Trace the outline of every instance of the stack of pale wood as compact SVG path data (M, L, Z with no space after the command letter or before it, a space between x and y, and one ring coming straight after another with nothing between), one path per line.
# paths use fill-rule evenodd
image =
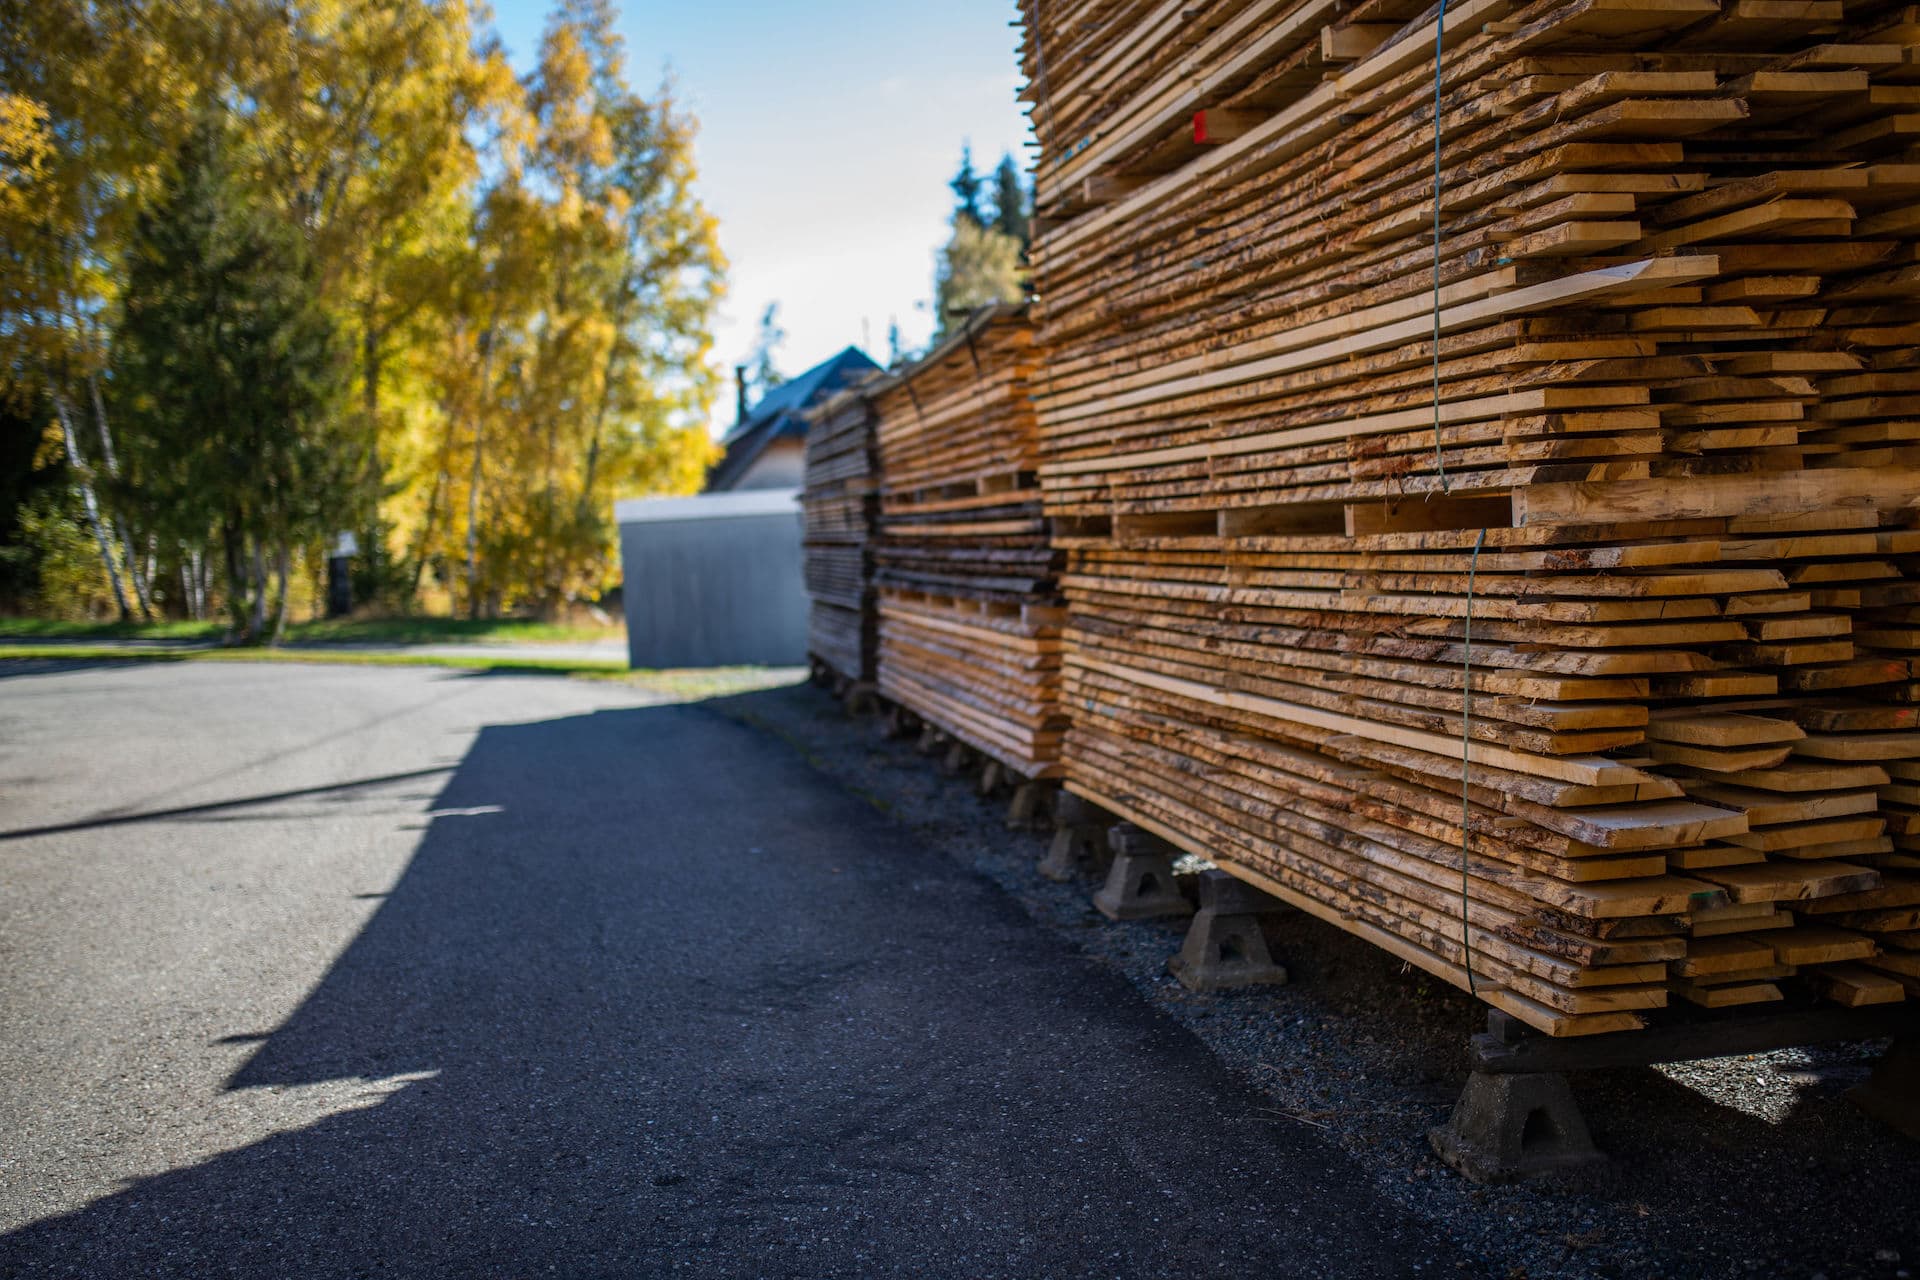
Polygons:
M857 386L834 394L809 411L804 456L804 482L801 498L804 514L804 572L810 599L809 646L812 657L851 682L871 682L877 654L876 615L872 581L871 544L877 512L878 483L874 449L874 417L870 403Z
M1555 1035L1631 1028L1673 998L1711 1006L1767 1001L1810 986L1848 1004L1900 999L1920 978L1920 535L1910 527L1920 495L1920 133L1920 17L1894 6L1814 0L1460 0L1448 9L1439 72L1439 248L1435 249L1436 13L1415 4L1318 0L1026 0L1028 93L1038 138L1041 485L1067 557L1067 786Z
M875 580L879 595L879 685L881 693L1026 779L1055 776L1063 722L1058 704L1062 621L1056 585L1057 555L1050 542L1036 478L1038 436L1030 386L1036 370L1032 328L1023 307L984 308L919 361L865 384L877 418L876 445L881 481Z

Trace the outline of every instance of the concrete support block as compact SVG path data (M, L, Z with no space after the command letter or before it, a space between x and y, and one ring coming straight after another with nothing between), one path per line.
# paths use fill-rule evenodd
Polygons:
M1072 881L1085 869L1098 868L1108 857L1107 830L1112 820L1102 811L1081 797L1065 791L1056 794L1054 807L1055 833L1047 853L1037 865L1042 877L1061 883Z
M1039 820L1046 806L1048 792L1052 789L1048 784L1033 780L1020 780L1015 785L1008 808L1006 823L1009 830L1031 830Z
M1848 1097L1862 1111L1911 1138L1920 1139L1920 1034L1911 1032L1897 1037L1875 1067L1868 1081L1849 1091Z
M1189 990L1204 992L1286 983L1287 970L1273 960L1263 932L1261 915L1279 907L1271 897L1220 869L1201 871L1197 881L1200 909L1195 915L1179 952L1168 961L1168 969Z
M877 687L872 682L850 682L841 695L843 708L848 715L856 717L867 715L878 709L879 704Z
M917 717L910 711L898 704L890 704L880 722L880 732L883 739L890 741L902 739L911 735L919 730L920 723Z
M1239 914L1267 915L1279 913L1287 909L1284 903L1257 887L1224 870L1212 868L1200 872L1195 881L1200 910L1212 910L1224 915Z
M957 777L966 772L971 765L974 755L973 751L964 743L953 739L941 764L942 772L949 777Z
M1429 1130L1430 1143L1441 1159L1474 1182L1504 1182L1583 1170L1603 1162L1563 1075L1542 1073L1472 1073L1448 1123Z
M1113 819L1097 806L1079 795L1062 789L1055 806L1055 820L1064 825L1099 825L1103 830L1112 824Z
M1195 914L1180 951L1168 961L1168 970L1187 988L1201 993L1260 985L1283 985L1288 979L1287 970L1272 959L1262 929L1260 916L1249 914L1224 914L1204 909Z
M1007 770L998 760L988 757L983 761L977 780L977 792L983 798L990 798L1000 787L1007 776Z
M1189 915L1193 908L1179 888L1173 875L1173 851L1166 843L1130 823L1121 823L1110 831L1108 839L1115 855L1103 886L1093 897L1095 908L1112 920L1128 920Z
M921 733L916 745L917 752L924 756L930 756L946 747L951 741L948 735L933 725L929 723L923 725Z

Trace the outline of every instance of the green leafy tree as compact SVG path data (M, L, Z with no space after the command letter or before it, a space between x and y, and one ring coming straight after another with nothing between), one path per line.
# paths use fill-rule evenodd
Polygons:
M531 73L516 77L488 32L480 0L0 0L0 387L25 421L55 424L63 478L117 608L127 616L219 595L205 568L232 526L250 630L272 572L253 563L290 557L310 575L319 533L360 532L362 597L538 610L605 589L615 573L611 508L615 496L696 489L713 450L703 427L716 390L711 330L726 271L692 158L695 124L665 83L650 97L627 87L612 0L561 0ZM183 208L212 200L235 249L273 245L290 312L262 314L291 358L330 323L324 344L349 366L346 399L330 372L308 408L296 378L281 417L291 436L240 441L261 392L215 433L256 460L226 459L272 499L222 507L211 442L160 448L212 385L232 385L239 356L195 336L169 358L162 323L189 319L192 289L166 291L156 256L219 248L187 235ZM218 174L194 176L182 157L214 102L245 118L216 147ZM224 263L225 279L261 285L265 267Z
M482 160L476 143L501 104L519 94L502 52L476 35L473 5L464 0L237 0L226 21L238 52L225 70L240 98L258 105L250 135L250 156L261 172L260 186L307 232L318 289L350 345L353 368L352 430L340 438L360 464L353 506L336 514L361 530L356 590L363 596L392 597L406 572L390 561L388 500L402 487L394 454L405 449L406 414L427 396L404 346L424 333L414 324L445 284L441 271L465 228Z
M1026 273L1020 262L1020 242L996 230L965 219L957 221L950 239L939 255L935 292L938 315L936 336L943 335L977 308L1001 302L1019 302L1025 295Z
M232 171L232 141L223 118L210 111L183 145L167 186L133 231L114 366L114 389L123 425L124 499L141 503L150 528L189 553L214 543L222 559L235 639L249 644L275 639L284 623L294 552L323 537L351 501L358 466L344 433L345 366L333 319L323 305L304 233L247 189Z
M432 360L445 428L429 468L416 469L407 496L425 516L410 532L414 565L439 564L468 612L479 615L518 607L551 614L571 599L594 597L613 580L612 499L632 493L693 491L713 451L703 426L715 392L711 327L725 275L714 220L697 198L693 120L677 106L669 83L649 99L628 89L612 11L602 0L573 0L557 10L543 38L539 62L521 84L523 112L503 130L499 173L483 195L443 311L435 317L447 351Z
M68 621L96 621L115 615L118 605L97 550L77 487L40 491L17 511L19 546L6 548L7 552L19 551L31 556L29 601L37 615Z
M147 533L104 499L120 471L112 424L107 412L103 380L127 234L139 207L152 193L169 150L184 129L184 106L206 70L215 18L212 0L0 0L0 188L0 378L13 396L27 398L58 420L66 456L107 578L123 618L149 611Z

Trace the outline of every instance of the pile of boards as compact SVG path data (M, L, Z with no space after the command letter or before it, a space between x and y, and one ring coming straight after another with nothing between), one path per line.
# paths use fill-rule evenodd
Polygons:
M1808 0L1459 0L1440 13L1408 0L1022 0L1037 162L1040 481L1064 564L1067 787L1555 1035L1630 1029L1671 1000L1720 1007L1815 990L1851 1005L1920 994L1920 471L1920 15L1895 5Z
M875 567L879 617L878 686L884 695L1026 779L1055 776L1063 724L1058 704L1062 622L1056 583L1058 554L1051 544L1035 474L1039 445L1030 387L1036 372L1032 327L1022 307L1003 305L982 309L919 361L861 385L874 413L880 491Z
M861 683L873 680L877 647L871 552L878 502L878 483L874 444L874 417L870 403L857 388L837 392L809 411L805 444L802 501L804 516L803 553L805 580L810 599L809 650L814 659L848 681Z

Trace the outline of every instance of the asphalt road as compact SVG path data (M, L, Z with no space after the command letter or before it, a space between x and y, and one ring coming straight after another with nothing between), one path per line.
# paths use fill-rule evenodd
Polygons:
M1349 1156L1271 1113L1190 1034L979 879L812 770L792 747L698 706L654 705L623 687L551 678L354 667L21 665L0 675L0 1275L363 1276L477 1275L1376 1276L1459 1274L1459 1257L1385 1200Z

